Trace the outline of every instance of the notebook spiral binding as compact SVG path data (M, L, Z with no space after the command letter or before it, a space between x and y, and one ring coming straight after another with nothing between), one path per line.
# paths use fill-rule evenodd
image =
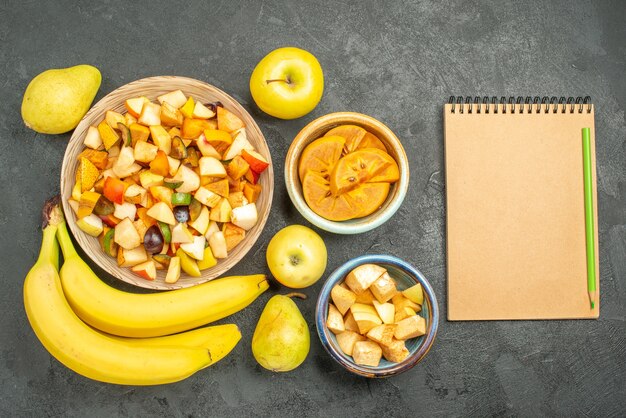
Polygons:
M468 113L479 113L483 112L487 114L492 113L497 114L501 104L501 113L507 113L507 105L510 105L510 113L540 113L543 107L543 113L556 113L560 110L561 113L566 113L569 106L569 113L575 113L577 108L577 113L582 113L586 104L586 113L590 113L592 109L591 96L580 97L562 97L558 98L555 96L550 97L546 96L541 97L537 96L533 97L529 96L524 97L520 96L515 97L511 96L507 97L501 96L499 100L496 96L473 97L451 96L448 103L451 104L451 112L455 114L457 105L461 114L464 113L464 109L467 104Z

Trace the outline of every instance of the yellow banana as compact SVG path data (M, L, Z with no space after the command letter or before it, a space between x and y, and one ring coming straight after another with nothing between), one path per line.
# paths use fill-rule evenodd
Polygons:
M65 222L58 224L57 236L64 258L64 263L60 272L63 289L69 303L79 317L93 327L110 334L127 337L153 337L167 335L195 328L223 318L237 312L250 304L270 286L264 274L221 278L188 288L150 294L138 294L121 291L109 286L99 279L91 269L78 255L70 239Z
M113 339L135 345L156 347L159 346L173 346L198 347L207 349L211 360L209 365L216 363L227 355L237 344L241 338L241 334L236 324L224 324L196 329L194 330L168 336L145 338L132 338L120 337L108 334L103 334Z
M38 338L47 350L64 365L82 375L95 380L111 383L133 385L149 385L169 383L181 380L210 364L212 360L206 348L146 345L110 338L94 330L80 320L73 312L64 296L60 280L55 265L55 253L55 235L57 231L58 216L50 225L44 225L43 240L38 260L28 273L24 283L24 304L29 321ZM62 218L58 205L53 210Z

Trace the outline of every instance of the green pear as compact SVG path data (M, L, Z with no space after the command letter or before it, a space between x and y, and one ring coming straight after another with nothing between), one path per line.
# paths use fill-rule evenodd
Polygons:
M75 128L88 110L101 84L101 72L96 68L89 65L79 65L62 69L52 69L45 71L38 75L29 83L24 94L21 110L23 120L26 126L40 133L53 134L65 133Z
M307 357L310 347L310 334L308 326L299 309L290 296L307 297L301 294L274 295L266 305L258 321L252 340L252 351L255 358L260 365L269 370L277 372L285 372L297 368Z

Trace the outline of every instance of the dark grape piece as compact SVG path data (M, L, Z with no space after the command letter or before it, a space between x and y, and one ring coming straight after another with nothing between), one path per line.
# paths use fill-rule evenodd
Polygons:
M153 225L147 230L144 236L144 246L147 252L152 254L156 253L160 253L163 249L164 241L161 231L158 225Z
M176 206L173 211L174 213L175 218L179 223L188 222L190 218L189 210L189 206Z

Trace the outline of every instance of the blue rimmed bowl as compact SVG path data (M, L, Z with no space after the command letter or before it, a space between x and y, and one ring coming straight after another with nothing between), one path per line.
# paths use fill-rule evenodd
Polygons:
M318 335L322 344L331 357L350 372L369 378L381 378L396 375L412 368L424 358L432 346L437 333L439 318L439 311L436 297L430 284L423 274L409 263L396 257L388 255L364 255L348 261L334 271L327 279L319 295L316 307L316 324ZM422 286L424 293L424 302L420 314L425 318L427 327L425 335L405 341L410 354L405 360L399 363L390 362L382 358L377 367L356 365L351 357L343 353L338 344L335 336L327 327L328 308L331 301L330 294L333 287L343 281L349 272L360 265L369 263L379 265L387 269L390 276L394 279L399 290L403 290L418 283Z

